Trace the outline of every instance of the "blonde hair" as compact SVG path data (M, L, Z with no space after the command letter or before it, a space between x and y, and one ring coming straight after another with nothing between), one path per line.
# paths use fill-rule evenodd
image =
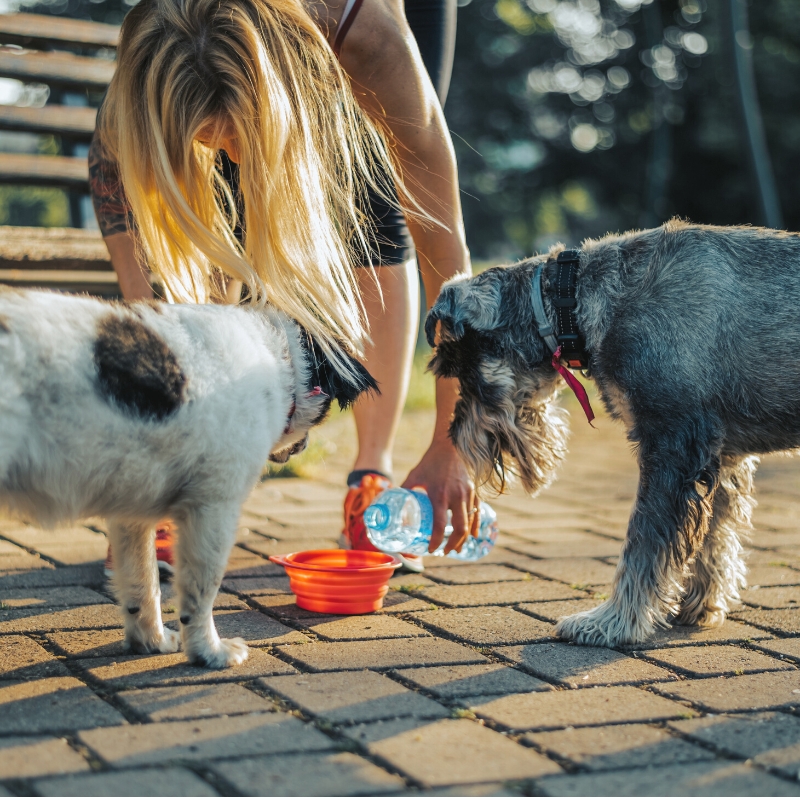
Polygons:
M363 310L350 265L356 252L369 250L357 201L368 185L386 197L391 182L400 183L381 133L356 103L347 79L325 39L299 0L141 0L123 22L116 73L111 83L100 122L102 141L119 163L120 175L137 227L139 243L151 268L177 301L200 302L221 298L226 276L244 281L254 302L273 304L300 322L346 375L347 363L336 354L341 343L358 354L364 334ZM238 139L240 186L244 202L244 244L233 235L237 222L236 203L220 172L217 152L195 141L201 131L215 130L211 143L221 140L225 128Z

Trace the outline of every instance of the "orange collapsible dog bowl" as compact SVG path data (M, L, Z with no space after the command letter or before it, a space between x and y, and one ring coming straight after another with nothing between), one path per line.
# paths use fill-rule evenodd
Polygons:
M332 614L362 614L379 610L388 591L388 583L395 569L401 565L400 559L379 551L339 550L312 550L282 555L270 555L270 560L284 567L289 577L291 590L296 596L296 606L310 611Z

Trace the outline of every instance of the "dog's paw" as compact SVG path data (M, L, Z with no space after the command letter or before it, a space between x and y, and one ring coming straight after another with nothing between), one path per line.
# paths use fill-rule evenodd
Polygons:
M682 611L674 620L674 624L683 626L718 627L722 625L726 618L726 612L718 609L713 610L701 608L689 613Z
M578 613L561 619L555 627L555 634L559 638L571 641L581 645L607 647L644 642L653 632L654 626L635 619L626 619L611 602L606 602L594 609Z
M127 633L123 648L128 652L139 654L168 654L178 652L180 645L180 634L165 627L161 635L157 634L146 636L139 632Z
M190 662L195 665L212 669L220 669L228 667L238 666L248 658L249 650L243 639L237 638L233 639L220 639L218 645L215 649L187 655Z

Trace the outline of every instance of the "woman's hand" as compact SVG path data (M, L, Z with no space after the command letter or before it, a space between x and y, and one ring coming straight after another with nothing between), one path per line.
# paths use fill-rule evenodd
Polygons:
M447 511L451 509L453 530L444 552L459 551L470 533L475 536L480 514L475 513L477 499L474 486L461 459L449 438L436 437L417 466L412 470L403 484L403 488L424 487L433 506L433 530L428 552L434 552L442 542L447 521Z

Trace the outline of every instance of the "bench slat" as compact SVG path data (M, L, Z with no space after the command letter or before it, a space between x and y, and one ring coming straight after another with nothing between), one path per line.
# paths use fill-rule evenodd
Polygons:
M89 271L72 271L68 272L44 270L32 271L0 270L0 285L4 284L16 288L44 289L60 291L70 293L85 293L107 299L116 299L121 297L121 292L115 274Z
M42 270L112 272L109 254L99 231L69 228L45 228L0 226L0 269L17 272Z
M81 283L88 283L104 285L118 285L117 277L115 272L72 270L38 270L16 269L0 269L0 282L17 284L34 285L51 284L56 283L66 285Z
M64 188L88 191L88 163L86 158L74 157L0 153L0 184L48 186L58 186Z
M20 13L0 14L0 43L23 44L56 42L66 44L116 48L119 37L119 27L102 23L43 15Z
M3 49L0 53L0 77L13 78L25 81L43 82L49 85L87 88L101 90L106 88L114 73L115 63L111 60L53 52L16 52Z
M53 105L39 108L6 106L0 106L0 130L21 131L64 135L88 141L92 136L96 123L97 112L94 108Z

